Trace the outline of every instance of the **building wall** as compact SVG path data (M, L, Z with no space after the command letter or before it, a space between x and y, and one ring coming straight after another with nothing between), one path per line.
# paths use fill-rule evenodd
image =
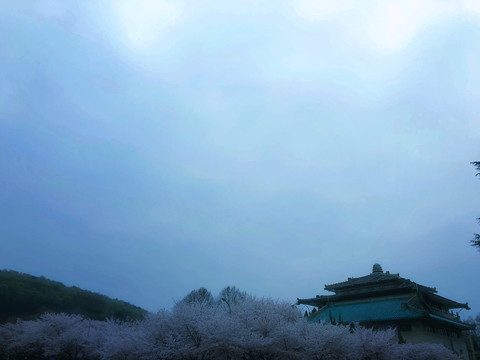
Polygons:
M467 339L464 333L457 336L453 330L418 321L414 322L410 323L411 327L411 331L400 331L402 338L408 343L436 343L441 344L452 350L465 359L469 359L466 341ZM398 341L398 334L397 339Z

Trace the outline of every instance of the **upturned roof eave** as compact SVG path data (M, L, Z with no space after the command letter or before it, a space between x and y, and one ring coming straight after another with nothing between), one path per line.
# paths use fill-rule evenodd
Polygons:
M458 309L462 308L465 309L470 310L470 306L469 308L468 303L460 303L450 299L444 297L437 294L429 293L425 293L424 296L447 307L449 309Z
M411 293L413 289L410 287L398 287L400 288L382 289L374 291L356 293L346 294L319 295L314 298L309 298L303 299L297 298L297 305L302 305L300 304L315 306L322 306L328 303L336 303L344 301L363 299L367 298L374 299L379 297L390 296L394 296L402 294Z
M301 305L303 304L305 305L318 306L319 300L318 298L314 298L304 299L297 298L297 305Z
M424 318L427 318L431 320L443 322L458 328L462 330L473 330L477 327L473 324L466 323L458 320L449 319L442 316L440 316L433 314L429 314Z
M379 274L370 274L362 277L354 278L350 278L346 281L341 282L327 285L323 286L325 290L337 293L337 292L342 291L349 289L366 287L383 284L390 283L395 284L402 287L408 286L413 287L420 289L424 291L433 293L437 292L436 288L429 287L417 284L408 279L400 277L399 274L392 274L383 273Z

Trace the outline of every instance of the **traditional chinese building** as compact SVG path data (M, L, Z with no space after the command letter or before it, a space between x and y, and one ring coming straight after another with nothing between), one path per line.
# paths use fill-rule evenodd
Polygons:
M468 303L460 303L438 295L436 289L420 285L409 280L388 272L384 272L379 264L374 264L372 274L356 278L350 278L346 281L325 286L325 290L334 292L334 294L305 299L297 299L297 304L309 305L315 307L313 311L308 314L308 321L342 324L359 323L365 326L372 326L378 328L395 327L397 331L397 338L398 342L419 343L441 343L466 359L473 359L471 342L469 332L475 327L462 321L457 313L453 313L451 309L469 309Z

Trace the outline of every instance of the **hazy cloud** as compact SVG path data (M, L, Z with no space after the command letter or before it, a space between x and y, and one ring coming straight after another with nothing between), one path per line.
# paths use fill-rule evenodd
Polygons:
M292 299L320 294L325 284L368 273L374 261L386 269L439 289L440 293L480 309L476 290L478 255L467 243L477 230L479 184L468 162L478 160L480 72L478 10L472 2L354 2L264 1L217 2L129 1L74 5L52 0L0 6L0 126L0 198L1 263L7 268L38 274L131 301L152 310L168 306L194 288L205 286L214 292L229 284L257 294Z

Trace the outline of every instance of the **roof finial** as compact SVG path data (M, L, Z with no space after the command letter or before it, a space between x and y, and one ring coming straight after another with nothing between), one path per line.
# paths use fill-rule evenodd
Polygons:
M383 270L380 264L376 263L373 265L372 274L383 273Z

